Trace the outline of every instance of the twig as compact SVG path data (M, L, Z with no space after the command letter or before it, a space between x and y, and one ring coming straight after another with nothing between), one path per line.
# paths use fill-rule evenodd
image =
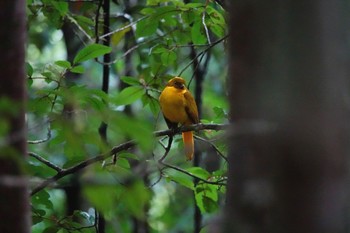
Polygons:
M218 155L226 161L227 164L228 162L228 161L226 157L227 156L224 156L218 148L213 143L208 140L207 140L204 138L200 137L196 135L194 135L195 138L202 141L207 143L211 145L214 150L215 150Z
M208 43L211 44L210 35L209 36L209 31L205 22L206 9L208 4L208 0L206 3L205 9L202 14L202 23L204 27L205 30Z
M51 139L51 132L50 121L49 121L47 129L47 137L43 139L33 140L28 140L27 143L30 144L38 144L46 142Z
M58 172L58 173L63 171L63 169L47 160L39 155L33 152L28 152L28 155L34 158L43 163L47 166L53 169Z
M45 180L40 184L32 190L31 195L35 194L49 185L68 175L75 173L77 171L81 170L86 167L99 161L101 161L107 158L112 155L133 147L137 143L133 140L132 140L112 148L109 152L102 154L96 156L79 163L79 164L70 167L66 169L63 169L55 175Z
M149 17L150 16L145 16L143 17L142 17L133 22L115 30L100 36L99 39L102 39L109 36L124 30L135 25L136 24L140 21L144 19Z
M173 139L173 135L170 135L169 138L168 142L168 146L165 148L165 152L163 156L157 161L161 163L163 163L161 162L165 159L169 152L172 144Z
M199 58L197 57L203 56L201 55L207 52L207 51L216 45L220 43L229 37L227 36L229 35L225 35L225 36L214 42L208 45L209 46L202 51L196 55L197 56L193 58L190 62L190 63L185 66L180 72L178 76L182 76L180 75L197 59Z
M92 39L90 35L85 31L73 17L68 14L66 14L66 16L71 22L72 23L76 26L79 30L80 31L86 36L84 37L87 37L89 41L92 41Z

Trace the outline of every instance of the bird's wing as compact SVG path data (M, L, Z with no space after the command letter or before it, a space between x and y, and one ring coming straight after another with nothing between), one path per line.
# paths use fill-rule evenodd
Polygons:
M199 119L197 106L195 101L192 95L189 91L187 91L184 93L185 101L186 99L186 104L185 109L187 114L190 121L190 123L194 124L199 123Z

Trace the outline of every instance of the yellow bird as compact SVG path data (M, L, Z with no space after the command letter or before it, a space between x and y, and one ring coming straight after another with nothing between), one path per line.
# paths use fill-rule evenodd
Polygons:
M162 92L159 99L162 112L166 122L169 128L176 128L179 124L184 125L188 125L195 124L199 123L198 111L196 103L190 91L186 88L186 84L184 79L180 77L175 77L168 81L166 86ZM192 160L194 151L194 143L192 130L188 132L183 132L182 136L184 144L185 154L188 160Z

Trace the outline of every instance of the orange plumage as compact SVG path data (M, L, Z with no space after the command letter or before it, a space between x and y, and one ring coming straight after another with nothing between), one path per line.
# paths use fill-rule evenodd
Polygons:
M176 128L179 124L184 125L188 125L195 124L199 122L198 112L196 103L192 95L186 87L185 84L185 80L179 77L176 77L170 80L169 80L166 86L162 92L159 99L162 112L169 128ZM188 132L183 132L182 136L184 144L185 154L188 160L192 160L194 151L194 146L193 135L192 130Z

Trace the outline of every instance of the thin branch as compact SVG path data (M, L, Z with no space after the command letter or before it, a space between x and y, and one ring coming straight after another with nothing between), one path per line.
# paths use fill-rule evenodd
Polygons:
M208 0L206 2L206 4L205 9L202 14L202 23L204 27L205 30L208 43L211 44L210 35L209 36L209 31L205 22L206 10L208 4Z
M67 17L71 23L73 23L79 30L80 31L86 36L84 37L87 37L89 41L92 41L92 39L90 35L86 32L74 18L68 14L67 13L65 17Z
M206 143L210 144L211 146L216 152L220 157L226 161L227 164L228 162L228 161L226 157L227 156L224 156L221 152L216 146L216 145L211 142L208 140L204 138L200 137L196 135L194 135L195 138Z
M103 160L114 154L116 154L120 152L128 149L136 145L136 142L133 140L120 144L121 145L112 148L109 152L102 154L96 156L81 162L76 165L70 167L66 169L63 169L55 175L45 180L40 184L32 190L31 195L33 195L45 188L49 185L68 175L72 174L90 165Z
M173 135L170 135L169 138L168 142L168 146L165 148L165 152L163 156L157 161L161 163L163 163L161 162L165 159L169 152L172 144L173 139Z
M104 38L112 35L119 32L124 30L135 25L140 21L144 19L149 17L150 16L146 16L142 17L138 19L135 21L131 22L131 23L124 26L115 30L100 36L99 39L103 39Z
M63 169L47 160L39 155L33 152L28 152L28 155L34 158L43 163L47 166L53 169L58 172L62 172Z
M205 53L210 49L223 41L228 38L228 35L225 35L225 36L210 44L209 44L207 48L206 48L202 51L197 54L196 57L193 58L190 62L190 63L185 66L180 72L178 76L182 76L181 75L188 67L192 65L192 63Z
M33 140L28 140L27 143L30 144L38 144L46 142L51 139L51 132L50 121L47 128L47 137L43 139Z

